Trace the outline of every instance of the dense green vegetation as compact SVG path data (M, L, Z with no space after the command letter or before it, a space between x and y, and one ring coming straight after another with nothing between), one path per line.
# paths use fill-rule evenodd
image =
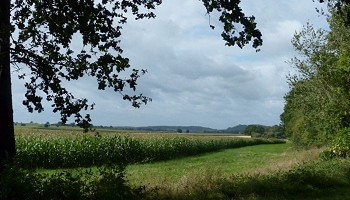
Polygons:
M43 174L37 173L13 166L6 169L0 178L0 199L3 200L13 199L34 200L40 200L53 199L57 200L64 199L86 200L97 199L95 200L104 199L108 200L117 199L137 199L141 197L141 188L132 188L127 185L124 179L123 168L117 167L111 167L107 168L103 167L99 168L97 172L92 173L91 171L76 171L73 173L70 171L66 171L49 174Z
M267 126L259 125L248 125L245 129L243 133L246 135L249 135L253 137L268 138L286 138L283 127L282 125Z
M285 132L293 141L296 145L305 146L330 144L330 142L337 132L350 126L350 78L350 28L345 22L345 17L344 13L348 12L350 6L342 6L342 12L335 11L330 7L331 14L328 18L330 25L330 30L315 30L311 24L307 24L301 32L296 34L292 42L299 55L290 61L291 65L297 70L297 74L294 74L289 77L290 92L285 96L286 104L281 118L285 127Z

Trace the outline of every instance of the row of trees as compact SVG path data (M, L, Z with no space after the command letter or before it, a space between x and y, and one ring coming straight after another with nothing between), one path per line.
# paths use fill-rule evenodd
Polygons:
M290 88L289 93L285 96L286 104L281 118L287 135L293 140L295 144L303 146L328 144L337 132L345 128L350 127L350 29L348 21L350 15L348 14L350 9L349 5L343 4L338 10L331 2L327 5L329 10L328 21L330 26L330 30L315 29L311 24L307 24L300 33L296 33L292 41L295 49L299 55L290 60L290 64L296 69L297 73L289 76L288 80Z
M243 134L252 136L253 137L258 137L275 138L279 138L281 139L286 137L284 133L284 129L282 125L265 126L261 125L248 125L245 129L243 133Z

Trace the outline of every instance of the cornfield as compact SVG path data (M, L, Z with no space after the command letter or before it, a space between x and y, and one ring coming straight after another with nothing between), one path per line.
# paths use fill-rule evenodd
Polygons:
M17 154L15 160L21 167L28 168L67 168L84 167L108 165L125 165L133 163L141 163L171 159L186 156L188 156L230 148L234 148L252 145L263 144L270 144L284 142L279 140L255 139L248 139L228 138L214 139L202 137L143 137L144 138L137 137L116 135L111 137L104 136L100 137L88 135L86 136L70 138L64 137L49 137L27 136L20 136L16 138Z

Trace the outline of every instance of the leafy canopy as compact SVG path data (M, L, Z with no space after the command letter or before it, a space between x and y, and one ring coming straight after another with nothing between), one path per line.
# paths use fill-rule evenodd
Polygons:
M346 13L349 13L350 5L343 5L340 9L333 7L329 7L331 15L329 17L330 31L320 30L315 30L311 24L307 24L302 31L294 36L292 43L299 55L291 60L290 63L296 69L297 74L289 77L289 84L291 89L285 97L286 103L281 118L287 134L292 138L295 143L303 146L328 144L338 131L350 127L350 78L350 53L350 28L347 21Z

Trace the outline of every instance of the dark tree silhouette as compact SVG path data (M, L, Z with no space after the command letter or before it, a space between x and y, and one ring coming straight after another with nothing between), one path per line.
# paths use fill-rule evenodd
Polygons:
M3 169L3 163L2 163L5 159L13 157L16 153L15 148L14 127L13 122L12 99L11 86L10 61L10 56L9 52L10 44L10 1L0 1L0 173Z

